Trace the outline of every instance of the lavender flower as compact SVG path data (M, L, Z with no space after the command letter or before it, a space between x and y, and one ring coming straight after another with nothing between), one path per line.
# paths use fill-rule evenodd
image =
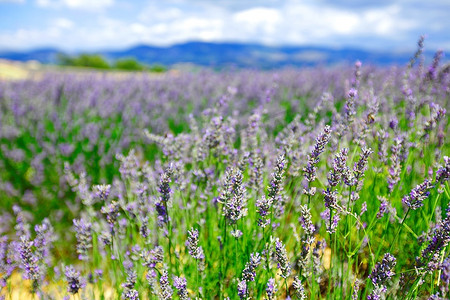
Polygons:
M335 157L333 160L333 170L330 171L328 175L328 182L331 187L333 187L337 186L340 182L343 175L348 171L348 166L347 168L346 163L348 156L348 148L343 148Z
M160 299L167 300L172 299L173 291L171 286L169 282L168 274L167 270L163 270L160 279L160 291L159 295Z
M162 263L164 258L164 251L162 246L156 246L155 248L149 251L144 249L141 253L141 257L144 261L143 265L150 269L155 267L157 263Z
M267 283L266 294L267 292L268 300L276 299L275 298L276 292L278 291L276 283L274 278L270 278Z
M277 238L275 242L275 254L278 265L277 263L278 268L281 270L281 277L285 278L285 279L290 275L291 269L287 256L287 252L285 248L285 245Z
M250 182L251 186L258 190L262 188L261 187L263 183L263 169L264 165L261 156L257 151L253 151L249 159L249 170Z
M96 197L103 201L105 201L107 200L110 193L111 187L111 185L107 185L101 184L103 185L96 185L93 187L94 193Z
M101 208L101 212L106 215L106 219L108 223L110 226L111 232L115 231L113 230L117 220L118 216L120 215L119 210L119 204L118 202L113 200L111 203Z
M242 273L242 279L246 281L247 282L251 281L255 281L256 273L256 269L259 265L261 262L261 257L259 253L251 253L250 257L250 261L246 263L245 267Z
M357 300L359 299L358 294L360 289L363 282L364 281L362 281L358 279L356 279L353 286L352 299L353 300Z
M418 41L417 43L418 47L414 55L410 60L408 64L408 69L410 69L413 67L417 60L422 54L423 53L425 36L423 35L421 36L420 36Z
M352 88L358 89L360 84L361 71L360 71L362 64L360 61L356 61L354 67L355 65L354 74L354 75L351 82L352 86Z
M301 300L306 300L307 298L306 292L304 288L303 284L300 279L296 276L295 278L294 276L294 280L292 284L292 285L295 291L296 296Z
M139 294L137 290L133 289L128 289L123 292L121 297L122 299L131 300L139 300Z
M440 266L441 276L440 275L441 284L440 288L443 294L448 293L450 290L450 257L447 257L442 263Z
M237 229L232 229L230 232L231 235L237 239L239 239L243 234L243 232L241 230Z
M223 182L223 184L219 197L218 201L221 203L225 203L229 201L231 198L232 194L234 171L232 168L228 168L225 172L225 178Z
M447 300L447 298L441 297L440 296L438 291L437 293L430 295L431 296L427 299L430 300Z
M159 289L157 279L157 274L155 270L153 269L149 270L149 271L146 276L146 279L149 284L151 293L154 295L158 295L159 293Z
M347 96L347 100L345 104L345 112L346 122L347 126L352 124L354 120L354 116L356 115L355 105L355 101L358 97L358 92L355 88L351 88L348 93Z
M369 148L363 147L360 155L360 159L355 164L353 170L354 175L357 181L359 181L364 175L364 173L367 169L367 165L369 156L374 152Z
M238 280L237 291L238 289L238 295L240 298L241 299L247 299L247 295L248 291L247 288L247 284L245 280Z
M333 234L336 230L338 226L338 224L340 220L340 215L336 212L330 220L331 210L328 208L326 208L320 215L323 220L324 220L326 225L326 229L328 233Z
M381 129L377 134L378 146L378 150L377 154L379 158L379 159L382 163L386 163L387 161L387 149L386 140L389 136L389 135L385 130Z
M30 236L30 225L27 223L24 212L22 210L18 205L14 205L13 208L14 213L16 216L16 225L14 228L16 231L16 236L20 238L21 240L22 236L27 237L29 240Z
M166 224L170 221L167 209L168 205L167 204L170 199L171 188L170 187L171 177L173 173L173 169L170 165L163 173L160 178L159 189L160 196L159 200L156 204L156 210L158 214L158 217L160 224Z
M369 276L369 277L374 285L384 285L388 279L389 280L395 273L391 270L395 267L396 263L396 258L389 253L386 253L383 258L381 262L377 263Z
M314 181L316 179L316 175L317 165L319 161L319 155L323 152L325 147L329 140L331 135L331 126L326 125L323 132L317 137L316 142L311 153L308 156L308 161L306 167L302 170L305 172L304 176L309 183ZM312 195L314 194L313 190L309 189L305 193Z
M180 298L182 300L188 300L190 299L189 296L187 289L187 280L185 279L187 278L174 276L173 278L174 284L174 286L177 290L177 294Z
M45 261L49 257L52 244L55 238L54 231L53 227L50 222L46 217L41 224L35 226L36 237L33 242L34 247L35 246L37 258L41 261Z
M33 242L23 235L18 246L18 250L21 261L21 267L25 270L24 278L32 280L32 292L35 293L39 287L40 283L41 271L39 264L39 260L33 252L32 248Z
M197 229L191 228L190 232L189 230L188 232L188 236L187 245L189 253L194 259L199 260L203 259L204 255L202 247L199 247L198 244L199 233Z
M242 173L239 169L235 169L234 172L232 188L232 197L228 201L224 203L223 214L229 223L230 224L236 224L236 222L247 214L247 210L245 206L246 205L245 196L245 190L243 184L243 177Z
M429 271L433 271L439 266L440 254L441 250L445 248L449 244L450 240L450 210L448 210L446 218L440 222L433 228L431 238L428 243L427 247L422 251L421 256L418 260L419 262L419 266L425 266Z
M73 266L69 265L71 266L66 266L65 270L65 274L68 285L67 291L71 294L73 294L73 295L78 293L80 289L84 288L86 283L85 282L80 276L80 272L76 271Z
M264 228L271 223L270 218L268 218L270 209L273 203L273 199L271 198L266 198L264 195L256 201L256 203L257 211L260 216L258 220L258 225Z
M137 280L137 274L131 261L126 261L122 264L124 264L125 270L127 275L126 282L122 284L123 290L122 295L122 299L131 300L135 300L139 299L139 296L137 292L134 288Z
M382 218L387 211L388 213L388 205L389 205L388 201L385 197L379 196L377 196L377 198L381 203L380 202L380 207L378 212L376 216L378 218Z
M0 236L0 272L1 274L8 273L7 271L7 267L8 263L6 261L8 246L8 237L6 236ZM0 277L0 281L2 278L4 276ZM8 277L10 276L6 276L4 277Z
M388 178L387 180L389 185L389 190L391 193L393 189L396 184L400 181L401 165L401 153L403 145L403 139L399 138L395 138L394 140L394 144L391 148L391 155L390 157L391 165L389 169Z
M158 190L160 194L160 201L166 203L170 200L171 187L170 189L171 176L173 175L173 170L171 166L167 167L161 176Z
M91 234L92 225L91 223L86 221L86 220L82 218L80 219L74 219L73 222L75 229L76 233L78 258L81 260L87 260L89 256L88 257L88 252L91 247L92 249L92 232Z
M302 227L305 232L307 237L305 241L308 244L313 244L315 240L314 236L315 228L314 224L312 222L312 218L311 213L307 205L301 205L300 208L300 214L299 221Z
M444 156L444 166L440 166L438 170L436 172L436 182L438 182L442 184L450 179L450 157L446 156Z
M282 185L286 164L284 154L282 154L277 158L275 170L272 174L272 178L269 185L268 190L268 198L272 200L272 202L275 202L275 200L280 193L282 189Z
M369 276L375 288L369 296L368 299L379 299L376 297L381 297L386 291L386 287L387 281L396 274L393 271L396 264L396 258L389 253L386 253L383 258L381 262L377 263Z
M365 202L363 202L361 207L360 216L362 216L367 210L367 203Z
M432 111L430 118L430 119L425 122L423 130L424 130L424 137L428 137L432 129L436 127L438 123L442 120L446 113L446 110L439 105L431 102L430 106Z
M425 179L424 182L418 185L414 188L411 190L410 194L403 197L402 202L406 205L411 209L415 210L423 206L423 202L430 194L429 190L433 188L433 184L432 186L430 179Z
M330 190L328 187L327 189L323 191L325 208L326 207L330 209L336 208L338 207L337 202L337 191L333 190Z
M375 286L371 293L367 296L367 300L380 300L384 299L384 294L386 293L387 289L385 286Z
M101 280L103 277L103 270L101 269L95 269L94 273L98 280Z
M429 68L427 74L426 72L425 78L430 81L434 81L436 78L437 69L439 65L441 59L443 55L443 51L441 50L439 50L435 53L432 64Z

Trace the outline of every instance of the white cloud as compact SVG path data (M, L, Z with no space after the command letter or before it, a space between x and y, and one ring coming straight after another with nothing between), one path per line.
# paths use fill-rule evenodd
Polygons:
M0 30L0 47L13 46L18 48L51 45L55 45L68 49L124 48L141 43L160 45L168 45L189 40L257 42L269 44L308 44L334 46L353 45L353 46L385 48L387 44L413 48L419 35L428 32L439 34L449 27L445 12L433 11L433 15L428 15L425 10L412 7L405 2L372 1L373 5L363 5L355 8L351 5L326 5L325 1L307 0L302 1L290 0L276 1L266 0L257 5L252 2L235 2L223 1L215 2L203 0L179 0L153 1L144 8L134 8L132 2L127 2L123 14L118 7L125 7L123 2L118 2L115 6L113 0L36 0L41 7L56 7L60 16L52 22L46 22L52 26L45 28L37 26L33 29ZM92 16L87 24L84 19L64 18L64 9L91 10ZM120 18L108 16L109 11L100 9L110 7ZM448 47L448 38L442 47Z
M25 0L0 0L0 3L14 3L21 4L25 3Z
M62 29L71 29L74 27L74 23L70 20L65 18L56 18L52 23L53 27L59 28Z
M111 6L114 4L114 0L37 0L36 2L38 6L43 7L53 8L57 8L66 7L70 9L75 9L93 11L106 8Z
M66 6L70 8L81 9L89 9L87 10L94 9L99 9L111 6L114 4L113 0L63 0L62 1Z

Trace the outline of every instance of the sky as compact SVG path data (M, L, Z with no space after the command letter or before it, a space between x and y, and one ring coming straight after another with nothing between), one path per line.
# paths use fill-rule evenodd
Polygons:
M324 46L336 48L351 47L370 50L403 52L415 50L419 35L426 35L425 49L450 51L450 0L315 0L161 0L157 1L105 0L0 0L0 50L25 50L47 47L53 47L67 51L88 51L112 49L117 50L141 44L164 46L190 41L257 43L276 46L287 45L305 45Z

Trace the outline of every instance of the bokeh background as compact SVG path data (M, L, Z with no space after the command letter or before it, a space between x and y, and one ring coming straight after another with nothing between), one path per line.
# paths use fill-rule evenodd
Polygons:
M434 50L441 49L446 50L450 49L450 1L435 0L425 1L413 0L379 1L333 0L278 1L270 0L247 1L167 0L169 1L74 0L0 0L0 50L26 50L44 47L53 47L67 51L78 51L114 49L121 49L141 44L164 46L191 41L255 43L269 45L309 45L333 47L355 47L363 49L401 52L414 50L419 35L427 35L427 49Z

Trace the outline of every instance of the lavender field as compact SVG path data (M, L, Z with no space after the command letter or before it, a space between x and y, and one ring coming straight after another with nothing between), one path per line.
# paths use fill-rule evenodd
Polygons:
M206 70L148 76L141 73L118 78L107 73L78 74L49 72L35 79L0 81L0 188L1 194L0 237L0 299L448 299L450 279L450 159L448 111L450 95L450 66L441 62L442 52L438 52L432 62L424 62L421 41L408 66L374 67L357 61L350 67L287 69L272 71L239 70L215 72Z

